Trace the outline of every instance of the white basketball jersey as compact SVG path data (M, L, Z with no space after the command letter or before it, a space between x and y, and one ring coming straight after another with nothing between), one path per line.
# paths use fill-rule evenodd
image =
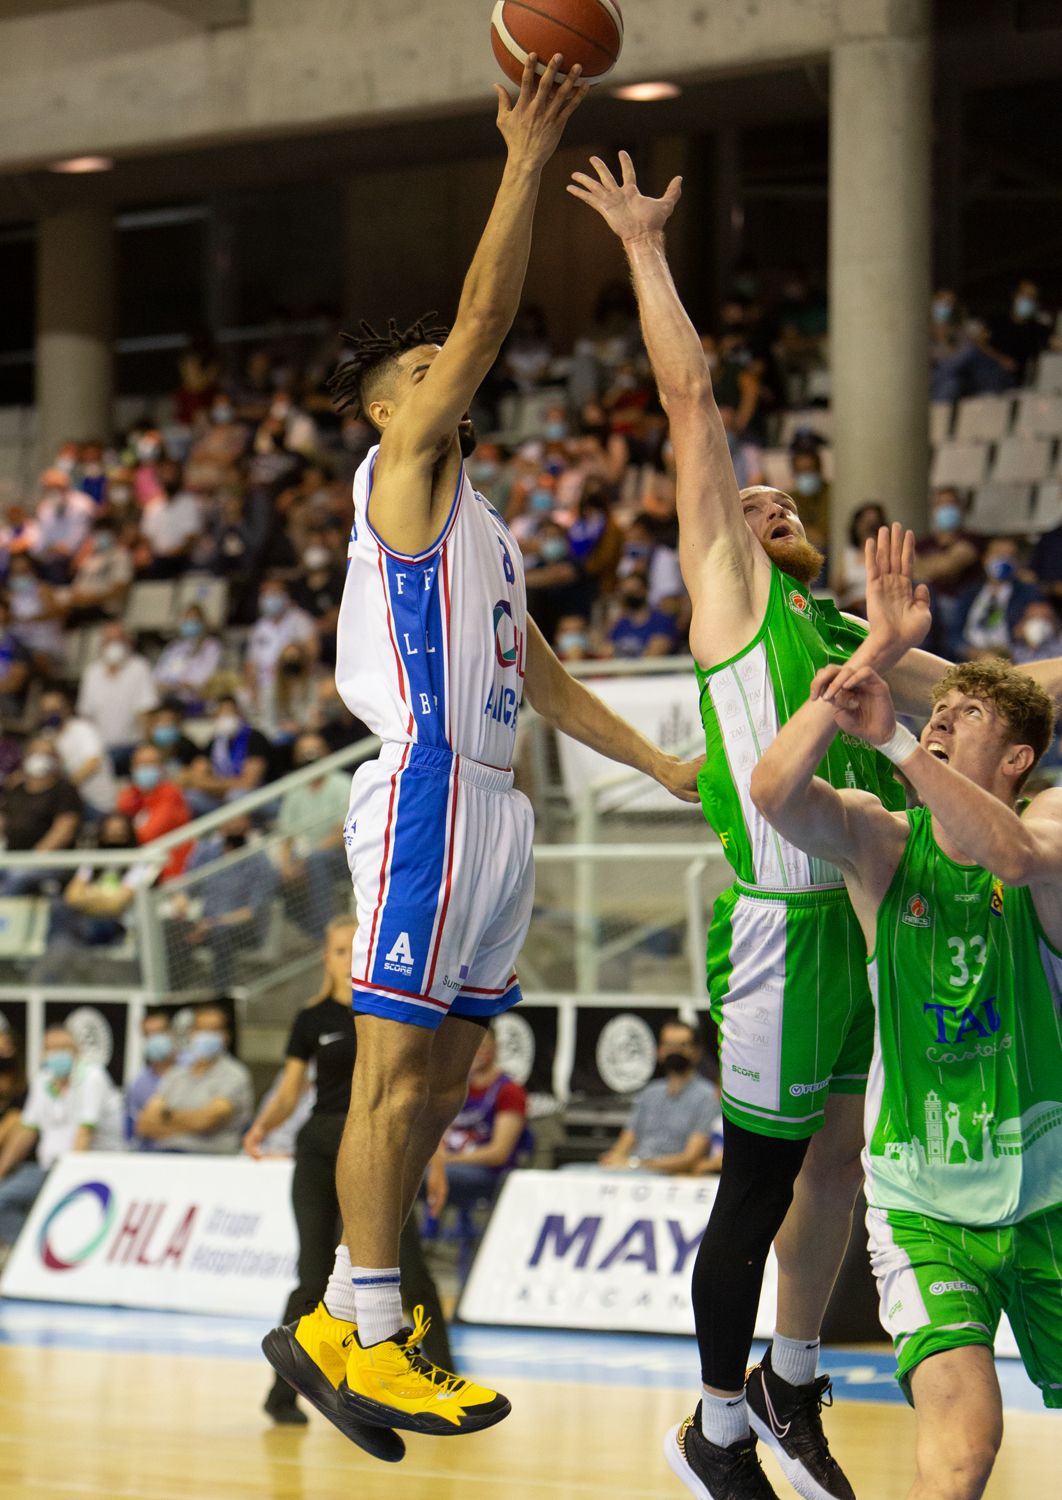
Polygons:
M414 558L395 553L377 536L368 520L368 502L378 448L373 448L353 479L354 520L337 632L337 688L348 709L382 739L442 748L491 766L509 768L522 696L526 654L526 592L520 550L494 507L474 490L462 465L450 514L435 544Z

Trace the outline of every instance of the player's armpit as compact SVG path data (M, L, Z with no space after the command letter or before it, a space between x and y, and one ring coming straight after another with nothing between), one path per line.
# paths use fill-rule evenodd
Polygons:
M1001 875L1005 884L1016 886L1027 884L1035 886L1058 888L1062 894L1062 787L1050 787L1034 797L1025 812L1017 821L1017 836L1014 841L1013 867Z

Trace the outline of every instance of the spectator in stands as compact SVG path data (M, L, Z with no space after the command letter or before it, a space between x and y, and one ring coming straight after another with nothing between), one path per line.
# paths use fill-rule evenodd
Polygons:
M670 615L652 608L649 601L648 582L635 573L624 579L619 587L619 608L608 633L608 639L603 654L630 659L665 656L674 652L677 642L677 632L674 618Z
M801 519L810 536L813 532L821 541L828 537L831 489L824 476L818 441L802 439L798 432L791 448L791 464L793 475L793 492L798 501Z
M264 580L259 593L259 616L251 632L245 664L245 683L258 714L268 721L275 716L276 682L281 656L294 652L307 664L315 662L319 648L317 631L313 619L304 611L293 604L286 584L279 578Z
M302 556L302 574L291 587L291 599L294 606L312 619L317 633L319 661L334 668L336 658L336 631L345 578L344 572L325 543L323 531L309 532Z
M239 1151L242 1134L251 1118L254 1096L249 1069L229 1053L230 1029L225 1011L218 1006L206 1005L196 1008L189 1044L189 1060L169 1068L135 1123L136 1136L154 1143L157 1150L201 1154L234 1154Z
M446 1168L450 1202L461 1209L484 1199L492 1199L504 1177L532 1147L527 1122L527 1092L498 1067L496 1039L492 1028L488 1027L473 1060L465 1103L443 1138L443 1158Z
M558 620L554 643L554 648L560 660L566 662L586 660L592 658L590 627L589 620L583 615L567 615Z
M179 464L167 460L158 467L159 490L144 506L141 522L141 531L151 550L152 562L143 575L153 579L172 579L180 576L190 566L193 549L203 530L203 517L198 497L182 486L182 472Z
M933 594L935 614L939 613L946 638L954 632L959 596L981 577L980 561L983 541L964 527L966 504L964 497L956 489L937 489L931 499L931 531L917 540L914 573L916 580L929 584Z
M159 748L163 755L166 765L167 776L181 784L184 779L184 774L202 755L202 749L184 731L185 706L177 699L167 697L149 717L148 728L150 742Z
M984 580L980 585L973 585L962 594L957 602L955 639L962 656L971 657L990 652L1011 654L1014 644L1014 632L1029 603L1041 597L1038 587L1018 578L1019 546L1014 538L999 536L989 539L983 558Z
M206 619L201 608L193 604L185 610L179 623L177 637L165 646L154 667L154 679L159 692L182 703L188 713L196 714L202 710L207 685L220 669L222 658L222 647L219 638L208 630Z
M0 1020L0 1156L10 1135L16 1130L27 1095L24 1060L21 1047L14 1033L5 1020Z
M131 784L118 795L117 810L132 820L139 845L147 844L189 823L192 819L191 811L179 784L167 776L166 753L151 741L138 746L131 757ZM183 872L191 851L191 844L183 844L171 850L161 875L162 880L170 880Z
M133 651L131 638L122 624L115 622L104 626L99 659L90 662L82 676L77 703L77 713L97 726L119 777L127 773L133 748L143 737L147 715L156 707L159 700L150 664L144 656Z
M663 1024L658 1043L658 1061L665 1077L652 1082L637 1096L628 1125L610 1150L598 1160L601 1167L635 1169L671 1175L688 1175L704 1170L706 1161L718 1168L718 1153L713 1150L713 1139L721 1135L721 1116L718 1091L697 1070L702 1050L696 1028L676 1018Z
M9 721L20 716L31 671L31 660L29 652L12 628L10 603L6 595L0 594L0 719Z
M11 631L29 654L34 671L45 676L50 675L63 662L62 608L61 597L42 579L37 565L28 552L20 552L11 556L7 581L11 614Z
M71 587L59 600L69 611L66 618L67 628L120 617L124 609L134 571L133 559L128 547L121 541L116 522L102 517L95 525L85 546L78 552Z
M1028 561L1029 571L1038 581L1045 593L1057 602L1062 602L1062 524L1041 535L1036 543Z
M1021 385L1031 377L1033 364L1042 352L1052 343L1052 326L1050 316L1040 307L1040 289L1034 281L1024 278L1016 286L1010 308L1006 316L992 323L990 330L990 346L1010 375L1012 385Z
M125 938L137 891L154 880L154 869L146 864L125 867L94 866L86 855L86 863L79 868L62 893L51 902L46 955L34 978L40 982L55 982L69 976L69 948L96 948L120 942ZM98 848L102 850L131 850L137 848L137 838L131 819L124 813L111 812L99 824ZM51 961L57 951L60 955L58 965Z
M276 828L283 837L278 852L285 904L293 920L314 938L320 937L335 909L334 890L338 879L346 875L344 830L350 793L349 773L334 771L311 779L284 795ZM294 745L294 767L305 768L325 758L329 747L319 733L300 734Z
M231 987L235 958L241 952L261 945L269 926L272 902L279 883L276 869L265 850L257 848L246 857L204 875L194 887L202 908L198 920L186 923L171 935L187 947L204 946L210 954L215 987L223 993ZM239 815L223 824L218 835L197 843L187 863L188 872L204 868L247 847L252 828L248 815Z
M45 577L52 583L65 583L70 579L75 557L87 538L95 516L96 507L91 498L74 487L70 475L58 468L50 468L42 475L40 495L36 510L36 536L33 546L33 554Z
M184 478L189 487L198 492L209 492L215 490L225 482L232 467L246 450L249 437L248 427L236 420L231 400L223 392L215 396L210 412L210 426L204 434L193 446L187 458Z
M290 747L301 730L316 723L320 678L316 666L298 646L289 646L281 653L272 695L271 712L259 714L260 726L268 733L274 745Z
M584 482L576 516L568 532L568 548L587 576L594 580L598 588L611 588L615 581L617 568L623 551L624 533L613 516L604 480L591 474Z
M66 691L52 688L42 696L39 708L39 731L41 735L51 737L65 775L81 796L85 816L90 818L99 816L113 809L117 793L113 770L99 731L90 721L74 715Z
M537 304L527 304L518 312L501 354L501 365L509 388L521 393L528 393L545 383L548 378L553 356L544 312Z
M106 506L108 498L108 480L104 467L105 448L103 443L95 439L81 444L77 467L77 487L91 498L96 508L97 515Z
M137 1134L136 1126L145 1108L158 1089L164 1077L177 1063L177 1051L170 1014L163 1009L147 1011L141 1026L143 1067L126 1088L125 1103L127 1130L134 1148L142 1151L155 1149L155 1142Z
M1047 599L1030 599L1013 630L1013 660L1020 665L1062 656L1062 629L1056 607Z
M872 500L853 511L849 524L848 540L831 582L831 587L840 609L865 616L866 604L865 541L876 537L879 527L889 525L884 507L878 502Z
M550 640L555 633L557 620L566 613L587 613L594 590L571 551L565 529L551 515L542 519L536 537L528 544L524 553L528 607L546 638Z
M121 1150L123 1143L121 1095L102 1066L80 1057L74 1036L63 1026L50 1026L43 1037L43 1069L33 1080L18 1126L10 1132L0 1154L0 1244L13 1244L53 1164L68 1152Z
M74 846L82 816L82 803L77 791L63 775L57 752L50 738L38 736L28 742L21 770L9 777L0 794L0 817L8 852L43 852L69 849ZM34 893L52 877L43 869L0 869L0 895L13 896Z
M200 755L189 768L184 782L188 803L197 817L214 810L225 802L256 790L265 781L269 764L270 747L266 737L248 723L235 696L227 694L218 701L214 716L214 736L206 756Z
M930 399L934 402L953 403L967 396L1001 392L1012 383L1010 375L999 355L988 344L988 331L983 324L968 319L952 288L940 288L934 295L931 306L930 333Z

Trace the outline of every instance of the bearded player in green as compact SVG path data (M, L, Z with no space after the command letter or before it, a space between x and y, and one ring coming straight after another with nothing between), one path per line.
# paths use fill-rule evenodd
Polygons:
M1043 689L1011 667L994 659L950 667L934 690L932 713L919 741L897 723L889 688L869 666L829 669L817 679L811 700L784 726L752 775L752 799L782 837L840 868L866 940L876 1016L875 1046L867 1098L865 1164L871 1255L880 1293L882 1322L895 1342L900 1380L918 1415L917 1476L911 1500L979 1500L990 1475L1002 1435L1002 1405L991 1351L1002 1311L1009 1315L1026 1369L1049 1407L1062 1408L1062 789L1050 788L1016 812L1022 786L1052 737L1056 708ZM838 790L815 774L839 732L876 748L901 769L923 805L908 813L895 813L866 792ZM868 566L901 594L910 575L883 533Z
M698 1500L769 1500L775 1494L759 1464L750 1427L774 1450L788 1478L808 1500L852 1500L852 1489L825 1442L820 1410L830 1382L817 1372L819 1327L849 1239L853 1201L861 1181L862 1113L874 1029L861 934L838 868L809 855L769 827L748 795L752 769L784 723L805 702L818 669L848 660L855 651L887 676L903 711L926 712L931 689L948 663L909 648L924 639L922 614L879 590L869 601L875 624L874 659L866 656L865 627L809 593L823 557L808 543L792 498L762 487L739 493L704 351L678 296L668 266L663 231L681 195L677 178L659 200L640 194L630 158L623 154L621 182L595 157L594 173L576 173L568 191L600 213L624 245L638 297L645 341L668 416L676 462L681 567L694 608L689 642L697 663L707 750L700 785L705 816L720 839L737 879L715 904L709 936L707 977L713 1016L719 1027L725 1146L718 1194L695 1264L692 1288L703 1394L695 1419L669 1432L664 1449L671 1468ZM902 807L903 795L888 763L862 741L849 737L830 746L822 770L833 785L872 792L891 808ZM780 1268L776 1333L764 1362L746 1376L765 1262L773 1240ZM1055 692L1061 680L1057 661L1032 668Z

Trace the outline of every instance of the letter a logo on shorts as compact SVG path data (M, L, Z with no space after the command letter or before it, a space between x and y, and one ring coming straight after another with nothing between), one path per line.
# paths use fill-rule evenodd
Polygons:
M929 904L921 894L915 894L908 900L906 909L901 918L902 922L909 925L926 928L931 926L931 920Z
M392 970L407 976L412 975L413 963L413 957L409 933L404 931L399 934L391 948L385 956L384 965L385 969Z

